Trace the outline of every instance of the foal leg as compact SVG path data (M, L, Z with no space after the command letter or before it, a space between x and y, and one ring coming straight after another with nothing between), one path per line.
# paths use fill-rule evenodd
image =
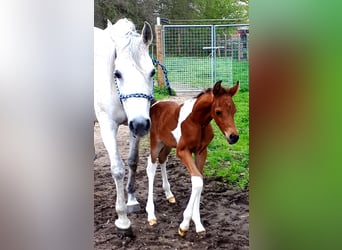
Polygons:
M197 234L204 234L205 232L205 230L201 222L200 211L200 203L201 193L199 193L199 195L195 198L193 210L192 219L195 224ZM195 154L195 163L203 177L203 170L207 154L207 149L206 147L203 151L197 154ZM202 182L202 188L203 186L203 180Z
M151 226L157 224L157 220L155 214L154 200L153 195L154 183L154 179L156 171L157 165L156 159L154 157L154 163L153 163L151 154L148 158L148 162L146 170L148 178L148 197L146 207L146 211L148 215L148 221Z
M127 216L127 208L125 203L124 188L124 183L123 183L125 172L125 168L118 151L117 140L116 142L117 137L118 125L115 123L105 115L99 115L98 118L101 134L102 139L106 148L108 152L111 164L111 171L113 178L115 182L117 195L116 196L116 204L115 206L118 217L115 221L115 225L119 231L120 234L123 234L128 236L132 235L131 223Z
M159 154L159 161L161 165L162 183L166 198L169 202L170 203L175 203L176 201L174 196L170 189L170 185L168 179L166 169L167 156L168 156L172 148L165 146L161 151Z
M201 173L196 166L192 158L190 151L186 150L177 150L177 154L178 156L187 168L191 175L192 189L191 195L187 206L183 214L183 220L180 225L178 233L182 237L184 237L189 228L191 218L194 221L197 234L201 234L205 232L205 230L200 220L200 215L199 211L201 194L203 187L203 177Z
M130 132L130 149L128 159L129 172L128 173L127 192L128 196L127 205L127 212L130 213L135 212L139 212L140 210L140 205L136 198L135 194L136 188L135 183L136 175L136 171L138 162L139 154L139 149L140 137L133 136L132 132Z

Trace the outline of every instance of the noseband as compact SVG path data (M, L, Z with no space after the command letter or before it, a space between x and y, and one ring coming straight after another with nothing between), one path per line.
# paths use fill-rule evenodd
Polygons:
M118 86L117 81L117 77L114 76L114 80L117 92L118 95L121 103L123 102L121 101L130 98L144 98L150 100L148 101L152 101L154 98L153 93L149 95L142 93L136 93L128 94L126 95L121 93Z

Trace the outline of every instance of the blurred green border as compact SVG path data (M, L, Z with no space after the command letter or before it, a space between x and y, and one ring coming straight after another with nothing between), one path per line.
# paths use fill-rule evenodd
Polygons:
M295 81L286 83L283 79L288 77L288 67L273 79L274 89L264 96L271 96L279 88L284 92L281 99L275 99L276 106L271 101L268 105L277 108L280 101L285 105L278 111L286 113L286 104L292 112L287 121L273 119L259 120L268 117L255 107L262 105L264 92L253 91L264 85L262 79L269 80L269 74L258 75L258 71L251 70L250 75L251 106L250 163L250 207L251 211L250 224L250 245L252 249L342 249L341 229L342 225L341 186L342 152L341 137L342 89L341 17L342 1L268 1L250 1L250 50L251 68L258 67L258 62L269 56L258 53L261 47L266 54L265 45L272 47L271 52L287 49L299 52L290 56L288 65L296 65L298 74L294 76ZM279 58L274 57L273 61L274 65L281 63ZM280 82L282 86L275 86ZM283 86L287 84L292 87Z

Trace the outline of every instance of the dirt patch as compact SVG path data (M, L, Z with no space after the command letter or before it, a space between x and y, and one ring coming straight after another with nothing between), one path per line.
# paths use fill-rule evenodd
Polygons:
M183 217L183 212L187 204L191 191L190 177L186 169L173 153L170 154L168 162L168 173L171 189L176 199L176 204L169 204L165 198L159 168L156 173L154 195L156 213L158 224L152 227L148 224L145 209L147 198L148 182L145 169L148 152L148 137L144 138L141 143L139 164L137 172L137 188L136 195L141 205L141 212L128 215L133 225L134 238L121 238L117 236L114 222L116 218L115 207L116 192L114 182L110 170L110 164L107 152L102 142L98 124L94 128L94 138L96 157L94 164L94 182L95 186L94 195L94 248L98 250L103 249L249 249L249 211L248 190L241 190L233 189L226 184L210 178L204 178L204 185L202 193L200 209L202 223L206 229L206 234L203 238L199 238L196 233L194 224L191 222L189 231L184 238L179 237L177 231ZM128 142L128 127L120 126L118 143L123 160L127 166ZM171 98L176 101L182 101L186 96L180 96Z

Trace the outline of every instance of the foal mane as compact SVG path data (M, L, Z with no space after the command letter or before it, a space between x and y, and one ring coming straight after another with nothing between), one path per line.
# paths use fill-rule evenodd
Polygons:
M193 98L197 99L203 95L207 93L208 93L212 92L212 88L207 88L207 89L201 92L196 96Z

